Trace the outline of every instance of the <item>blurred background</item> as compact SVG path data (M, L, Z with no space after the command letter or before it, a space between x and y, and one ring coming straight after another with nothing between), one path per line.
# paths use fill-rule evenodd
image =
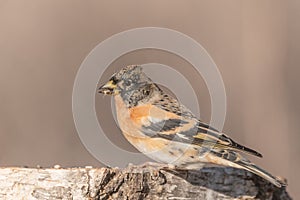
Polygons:
M218 66L226 87L228 108L224 131L240 143L258 150L265 155L263 159L250 158L255 162L275 175L286 177L289 183L288 190L293 197L300 197L299 185L300 143L300 105L299 77L300 69L300 0L248 0L206 1L198 0L182 1L178 0L150 1L129 0L124 1L60 0L43 1L37 0L20 1L16 0L0 0L0 166L37 166L50 167L56 164L66 167L91 165L100 168L101 163L91 156L81 143L76 131L72 114L72 88L77 71L87 54L99 43L112 35L132 28L150 26L164 27L177 30L192 37L206 49ZM177 69L185 75L193 74L190 64L178 57L166 52L155 50L143 50L129 53L115 60L100 80L101 84L116 70L128 64L155 62L171 66ZM135 151L121 136L106 105L110 105L110 99L95 94L98 116L101 123L105 123L111 140L124 149ZM210 104L209 95L203 80L192 82L200 102L201 117L205 122L210 120Z

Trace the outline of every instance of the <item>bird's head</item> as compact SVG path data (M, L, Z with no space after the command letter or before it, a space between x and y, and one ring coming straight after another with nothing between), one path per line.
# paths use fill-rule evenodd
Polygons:
M122 93L125 93L136 90L150 83L152 83L151 79L142 71L142 67L138 65L131 65L123 68L116 73L112 75L112 76L106 84L102 85L99 89L99 93L105 94L108 95L114 95Z

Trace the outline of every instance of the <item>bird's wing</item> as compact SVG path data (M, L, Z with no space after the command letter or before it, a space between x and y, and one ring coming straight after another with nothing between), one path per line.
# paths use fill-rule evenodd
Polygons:
M202 146L207 146L213 148L232 149L254 155L259 157L263 157L260 153L254 150L239 144L234 141L226 135L224 133L220 133L219 131L205 123L195 118L193 114L185 107L181 104L175 99L169 97L164 99L164 101L160 101L152 106L152 111L148 111L147 117L148 123L142 125L141 129L143 133L149 136L154 137L158 137L179 142Z

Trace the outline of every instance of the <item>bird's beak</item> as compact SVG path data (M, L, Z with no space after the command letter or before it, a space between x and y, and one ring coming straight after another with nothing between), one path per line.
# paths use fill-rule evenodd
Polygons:
M112 95L115 94L115 90L117 86L116 87L116 83L115 85L111 79L110 81L100 87L98 91L100 93L108 95Z

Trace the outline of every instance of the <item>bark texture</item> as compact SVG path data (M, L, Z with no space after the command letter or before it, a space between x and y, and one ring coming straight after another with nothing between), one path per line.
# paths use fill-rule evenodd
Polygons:
M0 168L0 199L36 199L49 200L63 199L67 200L76 199L127 199L131 200L140 199L168 199L170 200L205 199L271 199L275 200L280 199L286 200L291 199L287 193L285 188L277 188L259 177L243 170L221 167L206 167L199 171L177 171L169 170L167 171L148 166L144 167L138 166L130 166L123 170L116 168L70 168L66 169L54 168L45 169L33 168Z

